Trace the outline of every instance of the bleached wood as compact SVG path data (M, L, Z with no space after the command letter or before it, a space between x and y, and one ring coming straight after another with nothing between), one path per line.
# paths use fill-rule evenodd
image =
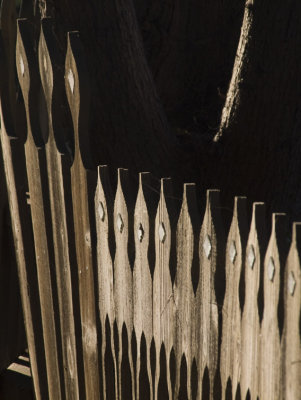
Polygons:
M136 384L137 390L136 399L139 399L140 386L139 385L140 361L140 352L141 336L143 332L146 342L147 364L148 376L150 384L150 397L153 398L153 393L150 360L150 347L153 334L153 288L151 272L151 267L149 259L150 253L154 251L154 230L155 214L159 196L153 189L152 184L151 174L147 173L139 173L139 188L136 203L134 217L135 262L133 273L133 308L134 312L133 319L137 340L137 361Z
M175 343L174 345L176 357L176 385L174 391L175 398L178 397L180 385L180 368L182 355L185 354L187 362L187 378L188 398L191 399L191 387L190 383L191 377L191 367L193 358L196 354L198 347L195 335L195 297L193 289L191 272L194 262L198 263L198 236L200 228L200 218L197 206L195 188L195 184L184 184L183 201L177 227L177 268L174 288L175 310L174 339Z
M113 196L108 174L108 170L107 166L98 166L98 177L97 188L95 194L95 212L97 239L97 252L99 304L99 315L102 327L102 357L103 389L104 399L106 399L106 374L104 361L106 346L111 346L113 351L114 345L113 335L111 335L111 343L106 343L105 326L106 317L108 316L110 325L111 332L113 332L113 325L115 317L114 291L113 288L113 262L112 260L113 254L111 254L112 249L113 231ZM115 352L112 351L115 370L115 387L118 387ZM118 393L116 390L116 398Z
M57 126L52 119L57 118L55 103L62 100L58 96L58 92L64 83L62 71L63 65L63 60L57 52L51 19L43 19L41 26L41 32L39 44L39 64L41 79L47 105L49 128L49 137L45 146L47 162L47 168L53 232L53 238L58 295L61 333L65 390L66 399L80 399L78 376L78 368L74 317L79 318L73 306L72 290L73 284L71 270L75 271L77 267L75 260L69 257L75 252L72 239L72 216L68 216L72 209L70 178L70 161L60 153L55 141L54 130ZM57 136L61 135L63 140L62 132L56 132Z
M172 213L173 202L172 199L171 178L165 178L161 180L161 193L155 221L155 236L156 258L155 268L153 280L153 332L156 349L156 372L154 390L154 398L157 399L158 384L160 375L160 354L161 344L164 343L166 353L167 373L167 381L169 398L172 398L172 390L169 375L169 355L174 343L173 333L174 331L174 296L171 279L170 270L170 262L175 262L171 258L171 247L175 245L173 235L171 228L171 220L170 213Z
M278 314L279 294L281 271L284 267L285 257L283 244L286 242L285 218L285 214L273 214L272 219L272 230L270 239L264 261L264 273L263 277L264 289L264 310L260 336L260 356L258 360L260 364L260 400L281 399L281 368L280 345L280 335L278 323Z
M282 366L283 392L283 399L288 400L300 399L301 389L301 344L300 329L301 307L301 263L300 259L301 251L301 223L293 223L293 230L292 241L286 264L284 284L284 327L282 337L281 346L282 358L281 362Z
M128 170L119 168L118 171L118 181L114 207L114 226L116 246L116 250L114 262L114 289L115 311L116 318L119 335L119 358L118 362L119 374L119 398L122 398L121 375L121 363L123 354L122 343L122 333L123 323L126 327L128 336L128 353L131 371L132 387L132 395L134 399L134 378L133 365L131 351L131 337L133 326L133 279L128 250L129 248L133 226L133 209L132 194L129 185Z
M224 236L220 210L219 194L219 190L207 190L207 198L206 209L200 233L199 248L200 277L196 297L195 315L196 325L196 342L198 343L197 352L197 363L199 379L198 392L198 396L201 396L202 390L202 381L205 368L208 368L210 384L210 399L213 399L213 384L217 368L218 358L219 318L219 306L221 310L222 305L218 303L217 297L222 298L223 277L218 275L223 273L224 265Z
M255 398L259 393L259 375L260 371L259 364L259 345L260 325L257 301L259 289L261 272L262 273L265 250L265 207L264 203L253 203L253 209L252 220L247 244L245 266L244 270L245 282L245 291L244 306L242 316L241 347L241 392L242 398L245 398L248 388L250 392L251 398Z
M85 141L89 118L89 87L88 74L85 63L84 52L80 40L78 32L69 32L66 58L65 63L65 84L67 96L72 116L74 129L74 159L71 169L71 176L72 198L75 243L78 272L80 312L81 316L82 338L83 357L86 399L99 399L100 395L98 348L98 339L96 319L96 301L93 250L94 239L93 224L95 224L94 205L94 198L97 178L96 172L92 170L93 164L88 151L88 145ZM69 84L71 75L73 80L73 85Z
M241 310L239 292L241 278L241 274L245 261L245 254L248 231L247 225L246 204L246 197L235 197L234 204L233 216L226 247L225 265L226 267L226 289L223 307L223 315L220 367L222 386L222 393L223 399L225 399L227 382L229 377L231 379L232 389L232 397L235 398L236 389L240 379L241 336Z
M18 154L11 145L10 140L6 132L4 123L1 117L2 124L0 132L2 150L5 151L4 164L8 193L10 212L12 216L12 227L14 239L17 263L22 304L26 334L31 363L31 368L35 395L37 400L42 400L48 395L47 390L47 378L43 372L46 368L43 351L43 339L37 327L41 322L37 319L40 314L40 304L36 299L39 295L34 285L36 277L36 268L34 254L34 249L31 249L31 243L26 238L26 234L30 224L30 220L26 209L25 192L16 189L23 186L17 184L20 171L15 170L15 161ZM0 104L0 115L2 115L2 108ZM19 142L18 147L23 145ZM21 181L24 184L23 178Z
M35 99L38 79L37 64L34 53L30 35L29 24L28 20L18 20L18 26L16 52L16 60L18 77L23 95L25 105L27 121L27 139L25 145L25 152L27 173L30 196L31 212L34 238L41 309L47 372L49 396L51 398L61 399L62 393L60 363L58 357L58 343L55 319L53 284L51 277L51 269L53 266L53 261L51 255L49 225L50 221L46 224L47 193L48 193L45 165L45 152L43 148L38 149L37 146L43 146L43 141L39 131L35 110L37 99Z

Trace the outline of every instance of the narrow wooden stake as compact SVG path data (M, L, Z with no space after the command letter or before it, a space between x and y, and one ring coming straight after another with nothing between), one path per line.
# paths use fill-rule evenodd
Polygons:
M222 388L222 398L225 399L227 382L230 377L232 388L232 398L234 399L238 384L240 380L240 366L241 344L241 309L240 304L239 289L241 278L241 274L245 261L245 251L248 233L246 210L246 197L235 197L233 216L226 247L226 257L225 261L226 269L226 289L223 307L223 320L220 365Z
M132 397L134 400L135 394L134 371L131 350L131 338L133 327L133 283L132 270L130 262L129 246L133 246L133 241L131 236L133 233L133 201L128 174L128 170L124 169L118 169L118 181L114 207L114 223L116 250L114 264L114 292L116 319L119 335L119 359L118 363L119 373L119 398L126 400L123 395L125 385L129 384L121 380L121 366L122 358L126 356L122 344L122 332L124 323L127 331L128 339L128 354L131 372L131 383Z
M199 248L200 277L196 297L196 342L199 343L197 357L198 363L199 383L198 390L201 397L203 375L206 367L208 368L210 385L210 399L213 399L215 374L217 370L218 356L219 326L219 307L221 310L222 304L217 304L223 297L222 288L224 284L222 275L224 266L223 260L219 259L224 253L224 234L220 209L219 190L208 190L206 208L200 235ZM215 283L218 282L218 287Z
M113 208L114 200L112 190L109 179L109 175L107 166L98 166L98 177L97 188L95 194L95 213L97 237L97 254L98 276L99 304L99 317L101 321L102 329L102 357L103 379L103 391L104 399L109 399L106 390L106 381L114 379L115 383L115 394L116 400L118 399L118 384L116 356L114 350L113 325L115 318L114 289L113 274L113 229ZM115 373L114 377L107 376L109 372L105 370L105 352L107 346L111 346ZM111 333L111 343L106 343L106 319L108 316Z
M31 239L32 231L29 208L26 202L26 193L28 186L26 172L23 144L20 139L12 138L8 136L14 134L12 126L7 130L6 125L7 119L3 118L6 111L3 107L4 103L3 82L6 78L6 72L7 67L1 39L0 42L0 86L1 102L0 106L1 124L0 132L2 151L4 155L3 160L8 193L9 203L17 262L20 289L27 341L30 357L32 374L34 386L34 392L37 400L48 399L47 386L47 378L44 372L46 370L44 348L42 333L41 314L36 273L36 264L33 241Z
M281 269L283 269L286 256L285 247L284 245L286 241L285 214L273 214L272 219L272 230L270 239L264 261L264 275L263 279L264 285L264 309L263 318L261 326L259 359L260 367L260 400L281 399L281 388L282 390L281 380L280 333L278 323L278 314L279 292L281 273Z
M265 250L265 207L264 203L253 203L253 212L251 226L247 244L245 267L245 299L242 317L241 348L241 393L244 399L249 389L251 398L255 398L259 393L259 342L260 326L258 306L257 302L260 283L260 277L262 273Z
M175 311L175 330L174 334L176 362L176 384L174 390L174 397L177 398L179 394L180 384L180 371L182 355L185 354L187 362L187 390L188 398L191 399L191 368L193 357L195 357L198 346L195 335L195 297L192 282L192 269L195 263L198 265L198 238L200 227L200 218L197 206L195 188L195 183L184 184L183 201L177 227L177 269L174 287Z
M74 128L74 146L75 150L74 159L71 169L71 179L74 226L75 242L79 283L79 290L84 368L86 395L87 400L100 399L100 394L98 354L98 343L96 317L96 298L93 255L92 253L94 237L93 227L95 223L94 214L94 197L97 179L96 171L91 171L94 167L90 154L89 143L85 140L88 136L89 90L88 74L85 63L85 58L78 32L69 32L65 68L65 81L67 96L72 116Z
M284 284L284 326L281 344L282 358L281 362L282 368L283 389L282 398L286 400L294 400L300 398L301 388L301 344L300 329L301 307L301 223L293 223L293 230L292 241L286 264Z
M145 389L140 387L139 383L140 365L140 353L141 337L143 333L146 343L147 365L147 372L150 385L150 398L153 399L153 390L150 361L150 349L153 332L153 309L152 311L153 293L152 278L151 271L154 267L154 260L150 259L154 252L154 228L155 214L159 198L159 194L154 191L152 184L151 174L145 172L139 174L139 189L136 202L134 218L135 260L133 275L133 290L134 324L137 340L137 369L136 376L137 388L136 399L143 399L143 396L140 397L140 392L142 395Z
M38 76L37 65L33 51L33 46L30 35L28 20L18 20L18 26L16 56L17 72L23 95L26 110L28 135L25 146L26 165L30 196L32 221L33 227L38 278L45 349L49 394L49 398L62 399L61 375L59 357L58 341L55 317L54 300L54 286L51 276L53 272L51 269L54 263L52 257L51 244L51 222L47 217L48 197L47 178L45 153L43 148L37 148L43 146L43 140L39 130L38 121L36 114L38 82Z
M72 254L75 250L72 238L72 207L70 177L70 171L71 160L60 153L67 153L64 143L63 133L58 124L60 117L59 111L62 107L64 82L63 69L63 60L57 50L53 30L53 25L50 18L42 19L39 46L39 65L41 78L47 106L49 127L49 135L46 147L47 167L53 231L53 237L57 283L60 317L65 388L66 399L79 399L78 367L76 347L75 327L74 318L80 318L73 306L72 290L76 291L76 283L71 271L76 271L76 261ZM56 141L54 134L54 129L56 134Z
M170 178L161 179L161 193L155 223L155 234L156 260L153 281L153 332L156 349L156 372L154 390L155 390L154 397L157 400L158 394L158 386L160 375L160 352L162 343L164 344L166 355L167 384L168 388L169 398L172 398L173 389L170 380L169 357L174 341L173 335L174 333L174 296L171 278L171 268L175 268L176 260L172 258L172 247L175 247L174 233L171 227L172 223L173 209L173 198Z

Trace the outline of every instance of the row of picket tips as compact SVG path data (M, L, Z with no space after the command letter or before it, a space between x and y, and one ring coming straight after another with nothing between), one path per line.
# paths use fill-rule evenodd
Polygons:
M105 356L108 347L112 352L116 393L122 397L123 389L122 370L124 351L128 353L133 388L138 387L139 371L134 375L134 367L140 363L141 338L145 339L147 372L152 392L157 397L161 371L161 349L163 344L166 352L167 394L176 398L180 390L180 368L184 354L186 358L188 395L191 395L190 383L193 363L198 368L198 394L202 391L203 374L207 371L210 383L210 395L213 399L216 376L220 374L223 397L230 378L234 394L239 384L243 399L250 392L252 398L296 398L300 392L300 317L301 297L300 246L301 224L294 223L291 243L287 240L286 217L282 214L273 214L269 242L265 226L265 203L253 203L250 227L247 220L246 197L235 197L231 227L225 235L218 190L207 190L205 210L202 216L195 185L190 183L184 184L182 200L174 196L170 177L157 181L148 173L140 173L133 186L127 169L118 169L117 185L113 185L107 166L94 167L87 135L89 123L89 77L78 32L69 32L66 56L59 54L50 18L42 19L38 55L34 50L28 20L18 20L16 55L17 71L25 105L27 124L26 139L16 144L5 137L13 132L4 117L4 128L1 137L17 253L22 297L36 396L41 400L45 380L40 371L46 371L49 398L53 399L70 398L98 399L106 390L107 374ZM41 133L39 117L39 79L42 83L48 114L48 134ZM30 213L34 242L31 250L25 234L28 224L28 207L24 209L25 191L18 195L19 188L28 186L30 200ZM61 103L65 96L69 104L73 123L72 133L65 133ZM169 356L173 351L178 369L173 386L170 378ZM106 340L108 323L111 333L117 327L119 344ZM156 369L152 374L150 355L152 342L155 346ZM131 354L131 334L135 331L138 354ZM39 312L41 316L42 333L35 329ZM45 359L38 354L39 345L45 350ZM1 95L2 114L5 114L5 106ZM127 332L127 341L123 337L124 328Z

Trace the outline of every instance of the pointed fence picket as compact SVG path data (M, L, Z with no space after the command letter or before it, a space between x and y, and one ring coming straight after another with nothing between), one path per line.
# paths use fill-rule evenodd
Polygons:
M232 222L226 241L218 190L208 190L204 215L193 183L184 184L182 201L173 194L171 177L159 181L146 171L134 177L127 169L118 168L115 188L114 172L106 166L95 167L91 159L87 140L89 101L89 86L87 69L78 33L69 33L64 75L64 62L57 52L50 19L44 19L42 25L38 55L34 54L28 31L28 20L18 21L17 68L26 108L27 122L27 138L24 145L20 139L10 142L3 127L1 137L12 218L24 314L36 399L187 399L222 398L297 399L300 392L300 313L301 301L300 278L300 224L294 224L290 252L285 215L273 214L271 235L267 246L263 203L254 203L250 228L247 219L247 200L242 197L235 197ZM65 89L73 121L74 143L74 156L70 158L70 141L59 125L58 95L62 102ZM47 138L40 134L34 110L37 99L35 87L39 78L42 83L48 112L49 132ZM29 188L31 214L25 206L27 186L18 187L22 175ZM26 238L26 231L31 229L32 224L34 247ZM25 166L21 171L15 161L18 153Z

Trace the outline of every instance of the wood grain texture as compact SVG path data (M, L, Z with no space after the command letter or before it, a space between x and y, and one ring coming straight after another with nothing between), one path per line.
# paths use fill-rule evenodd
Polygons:
M174 341L174 311L175 307L171 276L171 268L175 268L175 260L172 256L172 247L175 247L175 240L174 233L171 228L172 224L173 206L172 184L170 178L161 179L161 187L160 198L155 221L155 237L156 259L153 280L153 333L156 350L156 367L154 387L154 398L158 399L158 388L160 373L160 355L161 345L164 344L166 355L166 366L163 367L167 372L167 385L169 398L172 398L173 389L171 386L169 371L169 357Z
M131 350L131 336L133 328L133 281L132 270L133 266L130 262L130 254L129 249L133 244L133 214L134 200L132 195L128 173L128 170L119 168L118 171L118 180L114 206L114 225L116 248L114 263L114 294L116 319L119 335L119 358L118 362L119 374L121 378L122 358L127 356L123 347L122 338L122 333L124 324L127 332L128 342L128 354L131 372L131 386L132 396L134 399L134 374ZM123 382L119 378L119 397L123 399Z
M259 362L260 364L260 381L259 394L261 400L276 399L281 399L281 390L282 386L281 379L280 335L278 320L278 309L280 285L281 273L281 269L283 269L286 256L283 245L286 241L285 214L273 214L272 219L272 230L264 262L264 273L263 277L264 289L264 310L262 324L261 323Z
M137 361L136 382L137 386L136 399L139 399L144 389L140 385L139 377L141 364L141 340L142 334L144 334L146 345L146 352L147 358L146 362L147 368L147 373L150 384L150 398L153 398L153 390L150 359L150 348L153 335L153 291L152 272L154 268L154 263L152 257L154 254L154 228L155 214L159 198L158 193L154 190L151 174L147 173L139 173L139 188L135 207L134 218L135 260L133 274L133 310L134 312L133 319L137 340Z
M96 172L85 168L93 168L93 164L87 152L89 144L85 140L86 131L88 127L89 93L89 83L84 54L78 32L68 32L68 45L65 64L65 83L68 100L72 116L74 128L74 159L71 169L71 181L74 225L75 243L78 270L79 288L79 296L81 319L83 356L86 398L93 400L99 399L100 395L98 348L98 339L96 317L96 304L97 300L95 286L93 251L94 236L93 227L95 223L94 206L94 198L97 178Z
M283 399L288 400L299 399L301 391L301 340L300 333L301 303L301 264L300 260L301 248L301 223L293 223L293 230L292 241L286 264L284 284L284 327L282 336L281 347L282 356L281 361L282 367Z
M22 91L25 105L27 120L27 139L25 145L26 166L30 196L31 211L36 255L39 290L46 360L47 373L49 393L49 397L60 399L62 395L61 378L62 371L60 367L58 343L58 331L56 325L54 303L55 292L53 278L53 258L50 239L51 235L51 221L46 214L49 199L47 197L48 192L45 153L43 147L43 140L39 128L37 117L35 113L35 108L38 100L36 94L38 85L37 61L33 52L28 20L18 20L18 28L16 54L16 60L18 76ZM41 146L39 150L37 146Z
M260 279L262 274L265 249L265 207L264 203L253 203L253 209L252 220L247 244L245 266L244 274L245 278L245 301L242 315L241 346L241 394L244 399L249 389L251 398L255 398L259 393L259 377L260 371L259 364L260 360L259 356L260 346L259 338L260 332L260 326L258 304L257 300L259 291Z
M174 391L174 398L178 398L180 387L180 371L182 355L185 354L187 361L187 382L186 380L188 398L191 399L191 368L193 357L195 357L198 347L195 333L195 297L192 282L192 270L196 262L198 267L198 236L200 229L200 218L197 206L195 188L195 184L184 184L183 201L177 227L177 268L174 287L175 311L175 318L174 333L176 360L176 381Z
M218 274L222 274L224 266L220 259L224 252L224 236L220 210L219 190L207 190L207 196L206 209L202 224L200 235L199 246L200 279L196 295L196 312L195 316L196 322L196 341L198 344L197 353L197 357L199 380L199 397L202 392L202 381L204 372L206 367L208 368L210 385L210 392L208 395L213 400L213 387L218 361L219 325L219 308L222 304L218 304L218 299L223 298L222 287L223 283L223 278ZM216 291L216 279L219 279L220 288Z
M46 370L44 347L42 332L39 297L36 279L36 266L33 245L30 235L31 222L27 207L23 175L20 169L15 170L16 162L16 157L22 156L20 149L22 143L18 143L19 149L16 149L16 142L13 146L5 130L5 126L2 119L1 134L1 145L4 152L5 150L4 164L8 193L10 212L12 216L12 225L18 270L19 282L28 349L30 356L32 374L34 385L34 392L37 400L48 399L47 386L47 379L44 371Z
M53 232L53 238L58 295L62 345L64 378L66 399L80 399L78 376L78 368L74 318L79 318L78 311L73 306L72 287L75 291L77 277L70 271L75 271L77 266L74 257L70 256L75 250L72 238L72 206L70 176L70 160L59 152L66 151L63 146L63 133L57 129L57 124L52 121L60 117L57 112L58 104L62 103L62 97L60 91L64 84L63 67L63 59L57 51L51 19L42 19L39 47L39 64L41 79L47 105L49 129L49 137L45 146L47 162L47 168ZM56 132L56 141L54 134L54 128Z
M119 387L118 386L116 356L114 350L112 355L114 366L114 377L107 376L110 372L105 370L105 356L107 348L111 346L111 349L114 349L114 344L113 335L111 335L111 343L106 343L106 318L108 318L111 333L113 330L113 325L115 318L114 285L113 270L114 244L113 241L114 232L113 221L113 209L114 199L108 173L108 166L98 166L98 177L97 186L95 194L95 213L97 237L97 255L98 277L99 303L99 317L101 321L103 342L102 340L102 358L103 382L106 382L106 379L114 379L115 388ZM105 400L108 396L105 383L103 386L103 394ZM116 391L116 400L119 391Z
M236 389L240 379L241 337L241 319L240 288L241 276L245 261L245 254L248 231L246 209L246 197L235 197L234 204L233 216L227 240L225 261L226 275L226 289L223 307L223 313L222 336L221 349L220 366L222 385L222 393L223 399L225 398L228 379L231 378L232 390L232 398L235 398Z

